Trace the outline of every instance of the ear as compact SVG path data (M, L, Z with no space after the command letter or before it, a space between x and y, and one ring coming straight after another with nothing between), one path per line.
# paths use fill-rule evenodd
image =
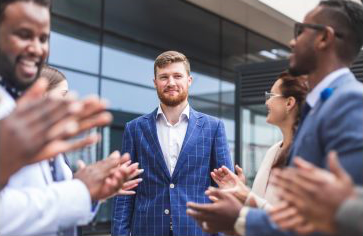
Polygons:
M156 77L154 77L153 81L155 89L157 86L156 81Z
M296 105L296 99L293 97L291 96L287 98L286 105L287 111L289 111L293 110Z
M191 76L192 75L188 76L188 87L190 87L193 81L193 77Z
M319 41L318 46L319 49L323 50L327 48L333 43L335 35L335 32L333 28L329 26L326 26L326 27L323 34L319 37Z

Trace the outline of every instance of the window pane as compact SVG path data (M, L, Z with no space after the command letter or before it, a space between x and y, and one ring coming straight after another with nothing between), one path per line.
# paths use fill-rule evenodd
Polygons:
M249 63L269 61L285 59L288 57L289 53L290 50L286 47L285 47L259 35L252 32L248 32L247 36L248 38L248 49L247 62Z
M219 65L219 18L216 16L182 1L146 0L106 0L105 5L105 25L106 29L138 41L150 44L162 50L169 50L171 49L181 51L189 57L193 57L205 60L215 65Z
M221 81L221 102L225 104L227 104L234 105L235 101L235 84L230 82L225 81Z
M223 67L234 72L236 67L246 62L246 30L240 26L223 20L222 23L222 35L223 49L222 56L223 54L222 61Z
M266 122L266 109L265 105L255 105L252 106L241 108L242 122L242 146L241 144L242 152L242 166L245 171L246 176L251 184L265 155L267 150L274 144L282 139L280 131L278 128L267 123Z
M193 76L193 81L191 86L189 90L189 94L193 96L212 101L218 102L219 100L219 88L220 80L204 74L196 72L191 72L192 78Z
M217 117L219 116L219 108L217 103L203 101L196 98L189 98L189 102L192 108L199 112L200 112L211 115Z
M98 42L97 44L98 33L91 31L73 24L69 24L65 22L54 19L52 29L50 43L50 54L49 61L50 63L75 69L98 74L99 70L99 58L100 48Z
M69 86L70 91L76 91L77 93L80 97L84 97L88 96L92 94L98 94L98 78L94 76L86 75L88 74L79 73L63 69L60 69L61 72L64 73L67 79Z
M52 2L52 12L58 14L89 24L96 26L100 26L101 10L101 6L102 0L92 0L94 1L86 0L57 0Z
M107 99L110 103L110 108L116 110L122 111L126 111L132 113L143 114L152 112L159 105L159 101L155 90L126 84L109 80L103 79L102 82L102 97Z
M153 80L154 74L153 72L154 60L141 56L133 51L143 51L145 52L144 48L136 44L130 45L130 43L126 43L122 40L114 37L106 36L105 41L107 46L103 46L103 56L102 71L102 75L113 78L114 79L118 79L148 86L153 87ZM158 54L154 52L154 55Z

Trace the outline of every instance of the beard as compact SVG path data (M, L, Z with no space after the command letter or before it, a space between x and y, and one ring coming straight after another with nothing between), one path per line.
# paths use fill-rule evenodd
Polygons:
M157 89L157 93L159 98L161 102L167 106L174 107L179 105L184 101L186 100L188 96L188 92L186 91L184 91L180 93L176 96L175 97L169 96L166 95L162 89Z
M295 76L307 75L311 73L313 71L315 71L317 62L316 54L313 48L306 48L304 51L299 54L295 54L297 52L294 52L294 61L293 65L291 65L292 58L290 58L290 64L288 70L290 75Z
M14 63L13 63L7 55L0 49L0 76L9 84L17 89L25 91L28 88L34 83L39 76L40 74L40 68L42 67L43 63L43 62L38 66L38 70L36 76L31 80L29 80L25 81L20 78L17 77L16 72L16 65L19 60L20 60L21 56L17 57Z

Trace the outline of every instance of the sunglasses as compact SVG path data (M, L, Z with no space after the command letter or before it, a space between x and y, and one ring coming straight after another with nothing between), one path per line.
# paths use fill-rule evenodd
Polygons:
M270 98L277 97L283 97L283 95L272 93L265 91L265 99L266 101L270 99Z
M322 31L326 30L328 26L323 25L319 24L315 24L301 23L295 23L294 28L294 37L295 39L302 34L305 28L308 28L320 31ZM339 38L343 38L343 36L342 34L337 32L334 29L334 34Z

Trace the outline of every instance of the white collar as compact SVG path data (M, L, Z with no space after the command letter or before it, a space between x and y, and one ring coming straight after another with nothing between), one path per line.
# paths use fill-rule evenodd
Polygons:
M186 107L185 107L183 111L180 115L179 118L179 122L183 116L187 118L188 119L189 119L190 109L189 102ZM158 118L160 114L164 117L165 120L167 121L165 114L164 114L160 104L159 105L157 112L156 118Z
M306 98L306 101L312 109L315 106L318 101L319 101L321 92L342 75L350 72L350 70L346 67L339 69L334 71L329 74L321 81L314 87L314 89L309 92Z

